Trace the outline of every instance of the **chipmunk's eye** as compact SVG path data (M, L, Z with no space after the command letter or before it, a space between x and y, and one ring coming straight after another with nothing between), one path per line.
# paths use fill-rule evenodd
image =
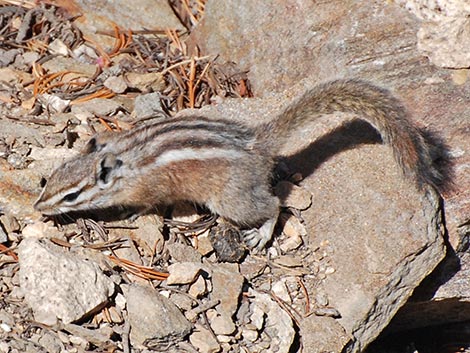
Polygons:
M44 188L47 182L47 181L43 176L40 181L40 187L43 188Z
M81 192L81 190L79 190L68 194L63 197L62 201L67 202L72 202L76 200L80 194Z

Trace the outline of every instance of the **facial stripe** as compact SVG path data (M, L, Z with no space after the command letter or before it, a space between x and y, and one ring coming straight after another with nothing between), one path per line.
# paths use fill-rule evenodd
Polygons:
M82 180L77 186L65 185L64 186L62 190L55 194L51 197L47 199L42 201L44 203L50 205L54 205L60 203L65 196L66 195L71 193L76 192L85 188L87 184L87 180Z

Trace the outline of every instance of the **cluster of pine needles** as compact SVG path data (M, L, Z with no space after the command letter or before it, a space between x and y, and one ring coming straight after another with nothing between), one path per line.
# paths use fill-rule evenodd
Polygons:
M111 48L104 48L95 40L83 35L74 24L74 20L81 15L68 1L54 1L54 5L48 2L5 0L0 2L0 45L4 50L15 49L37 52L40 57L32 66L31 70L34 76L34 81L24 83L25 88L33 91L34 96L42 94L52 94L76 104L95 98L113 98L116 94L104 86L100 76L104 71L118 65L123 70L130 72L145 73L157 73L162 75L165 83L165 88L160 92L165 110L170 113L187 108L197 108L212 103L215 97L245 97L252 96L245 72L241 72L231 63L220 63L216 55L200 55L198 48L193 48L191 54L185 41L193 28L201 18L204 10L205 1L175 0L170 2L177 16L187 30L183 31L171 29L136 30L120 28L116 23L109 23L109 30L98 33L113 38L114 43ZM84 45L96 54L90 61L96 66L95 74L88 76L67 70L50 73L41 65L55 55L48 48L54 40L60 40L72 56L77 48Z

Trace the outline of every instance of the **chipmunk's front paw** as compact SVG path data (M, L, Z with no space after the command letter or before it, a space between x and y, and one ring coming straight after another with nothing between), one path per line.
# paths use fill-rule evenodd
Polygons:
M277 220L277 218L267 220L259 229L254 229L243 231L242 235L245 243L248 247L256 252L261 251L271 239L272 237Z
M254 228L250 230L246 230L242 232L243 240L247 247L257 252L261 251L265 246L266 244L270 239L270 238L266 239L260 232L259 229Z

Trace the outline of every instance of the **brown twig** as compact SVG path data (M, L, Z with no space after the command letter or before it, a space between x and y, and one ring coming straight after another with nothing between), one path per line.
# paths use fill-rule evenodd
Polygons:
M9 248L2 244L0 244L0 253L4 253L12 257L15 262L19 261L18 260L18 257L13 251L11 248Z

